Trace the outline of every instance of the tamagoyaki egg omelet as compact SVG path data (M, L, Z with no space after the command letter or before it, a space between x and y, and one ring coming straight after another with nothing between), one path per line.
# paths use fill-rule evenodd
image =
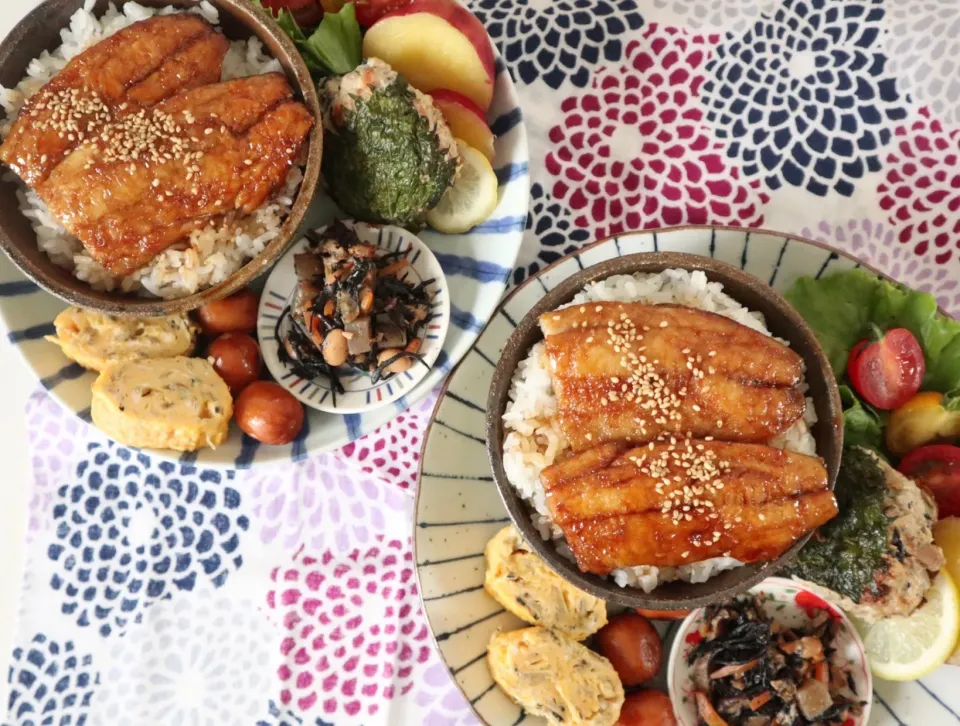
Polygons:
M216 447L226 439L233 410L233 402L227 385L217 374L208 359L176 357L167 359L142 359L123 362L109 367L101 373L92 386L91 412L93 423L119 443L136 447L191 451L207 446Z
M606 602L578 589L553 572L541 558L531 550L515 527L509 524L487 543L485 554L487 566L484 584L486 591L505 608L528 623L554 629L576 641L582 641L607 624Z
M535 626L515 631L495 634L491 639L487 655L488 666L494 680L507 695L532 715L543 717L550 724L569 726L611 726L617 722L625 696L620 679L609 661L581 644L555 631Z
M144 317L128 315L113 315L77 307L69 307L58 314L54 321L56 336L47 336L47 340L59 346L65 355L85 368L101 372L111 364L143 358L168 358L191 355L196 345L198 328L186 314L155 317Z

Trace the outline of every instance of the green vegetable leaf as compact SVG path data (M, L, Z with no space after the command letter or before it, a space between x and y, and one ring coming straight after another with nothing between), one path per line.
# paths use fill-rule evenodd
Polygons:
M313 33L309 36L301 29L292 13L286 9L275 11L265 8L259 0L252 1L266 13L271 14L286 34L292 39L312 74L317 77L322 77L332 74L344 74L354 69L362 60L362 43L360 27L356 20L353 3L346 3L338 13L325 13L320 24Z
M844 443L848 446L863 446L878 452L883 450L883 441L882 424L879 414L871 408L864 405L848 385L840 385L839 390L843 406L844 426Z
M946 393L941 400L940 406L948 411L960 411L960 389L956 389Z
M844 371L850 351L865 335L865 331L871 321L877 295L876 278L861 270L833 275L817 280L807 277L798 279L786 294L787 299L798 311L814 331L830 362L836 376L840 378Z
M306 43L316 59L331 72L338 75L348 73L358 66L362 60L362 44L360 27L357 22L353 3L346 3L338 13L325 13L320 25Z
M830 275L822 279L800 278L785 295L813 329L825 351L838 378L842 377L849 353L856 343L869 336L870 326L875 325L884 330L901 327L909 329L917 338L925 355L926 373L923 384L923 390L949 391L960 388L960 322L938 313L936 299L931 295L884 281L860 269Z

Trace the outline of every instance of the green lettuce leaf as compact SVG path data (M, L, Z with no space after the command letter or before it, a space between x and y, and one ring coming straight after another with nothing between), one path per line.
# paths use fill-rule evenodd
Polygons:
M356 19L353 3L346 3L338 13L325 13L319 26L308 36L298 24L292 13L286 9L272 11L264 7L259 0L253 0L256 5L274 17L280 27L293 41L303 58L308 68L315 77L321 78L332 74L339 75L350 72L362 62L362 41L360 27Z
M331 73L341 75L354 70L362 61L362 43L360 27L357 22L353 3L346 3L338 13L325 13L321 23L315 32L307 39L306 44L315 58Z
M785 295L815 332L828 357L838 379L842 378L850 351L858 341L868 337L871 324L883 330L901 327L909 329L917 338L924 352L927 367L922 389L946 392L960 387L960 322L938 313L936 299L931 295L884 281L861 269L832 274L819 280L800 278Z
M883 423L879 413L862 402L848 385L840 385L839 390L843 406L844 426L844 443L848 446L862 446L873 450L879 453L883 453Z
M849 273L840 273L816 280L808 277L798 279L786 294L787 299L798 311L815 333L825 352L838 379L843 375L850 351L864 336L872 319L878 293L876 278L860 270L855 270Z

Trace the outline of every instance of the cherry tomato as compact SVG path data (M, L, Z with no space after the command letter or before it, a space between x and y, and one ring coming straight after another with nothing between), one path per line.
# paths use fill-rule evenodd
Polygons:
M244 289L228 297L208 303L197 310L196 314L200 325L204 333L212 336L230 332L252 332L256 327L258 313L259 297L252 290Z
M637 686L655 676L660 670L662 651L660 637L653 625L644 617L635 613L626 613L614 618L596 634L596 639L601 654L609 660L618 674L624 686Z
M290 11L293 15L298 25L302 27L318 25L323 18L323 8L317 0L262 0L263 6L273 11L286 10Z
M847 372L857 393L872 406L886 410L897 408L907 402L919 389L925 373L925 363L922 350L915 336L907 329L897 328L878 335L876 341L864 340L856 345L849 356Z
M661 691L645 689L627 695L621 710L616 726L678 726L669 696Z
M262 368L262 360L258 344L250 335L243 333L225 333L214 340L208 348L208 355L216 372L227 384L234 398L247 386L259 378Z
M960 447L951 445L927 445L914 450L903 458L898 468L901 473L912 479L920 486L928 490L937 502L939 518L960 516Z
M256 381L245 388L235 400L235 418L242 431L257 440L267 444L287 444L294 440L302 428L304 420L303 406L292 394L278 384L266 381Z
M413 0L355 0L354 4L357 21L362 27L370 27L378 20L385 15L408 5Z

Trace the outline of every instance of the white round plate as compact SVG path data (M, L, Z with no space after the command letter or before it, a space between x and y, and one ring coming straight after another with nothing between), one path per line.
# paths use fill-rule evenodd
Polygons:
M544 721L528 717L493 683L485 662L486 647L493 633L526 626L485 593L483 549L489 539L510 521L492 478L486 452L485 405L494 367L516 325L544 293L579 270L611 258L636 253L664 251L711 256L736 265L784 292L801 276L817 277L860 266L856 259L820 244L773 232L699 226L630 233L597 242L539 272L507 296L470 351L449 378L438 402L425 438L414 531L417 572L424 609L443 661L479 717L487 724L540 724ZM956 686L960 669L946 665L918 682L894 683L875 680L871 725L960 724L960 690Z
M387 406L360 414L333 415L310 410L300 435L290 445L266 446L244 435L232 424L229 438L221 447L186 453L150 449L147 453L157 458L214 467L245 468L267 464L301 460L309 454L340 447L381 427L439 384L452 367L467 353L500 301L517 259L527 219L529 199L529 159L526 131L515 88L501 57L496 53L496 82L487 120L497 137L494 167L499 181L499 203L489 219L464 235L445 235L426 229L419 236L434 251L449 284L452 325L437 360L420 384ZM15 346L40 383L60 404L88 422L90 418L91 386L96 376L67 359L58 348L42 339L53 332L53 319L67 305L26 279L5 255L0 255L0 327L6 327L8 342ZM309 227L322 227L340 215L323 194L317 196L308 216Z
M835 643L842 659L851 665L850 672L858 696L867 701L860 718L848 720L846 726L863 726L868 723L871 709L871 701L864 696L872 691L872 678L862 642L853 625L840 609L828 603L811 591L793 580L774 577L766 579L749 590L750 594L763 594L767 597L762 607L770 619L790 628L802 628L807 626L811 619L805 606L814 604L828 611L832 618L841 620L842 626ZM696 646L697 640L688 640L688 636L697 631L703 619L704 609L698 609L687 616L674 636L667 669L667 682L678 726L698 726L697 710L693 696L692 670L688 663L688 656ZM797 602L800 597L807 597L808 601L805 605Z
M426 289L431 296L431 312L421 336L420 354L426 366L417 362L407 371L373 383L367 373L355 372L339 377L345 392L335 393L332 382L325 377L304 380L287 364L280 360L278 353L281 342L275 335L278 321L284 310L291 305L297 286L297 277L294 267L294 256L308 249L309 241L305 238L295 243L278 262L268 277L260 298L257 330L264 361L271 375L304 404L317 410L338 414L354 414L370 411L393 402L405 395L423 379L440 354L450 321L450 301L444 273L432 251L415 235L399 227L379 227L359 222L345 221L345 225L355 231L360 241L376 245L385 253L401 252L408 263L402 279L411 285L427 282ZM288 314L281 324L281 336L292 324Z

